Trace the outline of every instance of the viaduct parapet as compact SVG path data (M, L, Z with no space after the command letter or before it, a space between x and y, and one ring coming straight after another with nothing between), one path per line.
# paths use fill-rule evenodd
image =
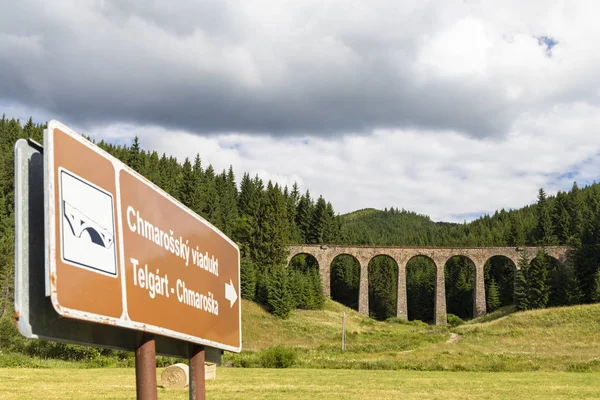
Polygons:
M359 246L319 245L290 245L288 249L288 264L295 255L302 254L310 254L318 261L322 288L325 295L330 297L330 274L331 264L334 258L341 255L349 255L355 258L360 263L359 312L367 316L369 311L368 286L368 265L372 258L383 255L392 258L398 266L398 286L397 317L407 318L406 275L406 265L413 257L422 256L427 258L434 262L436 268L434 310L435 324L446 324L446 303L444 273L445 264L453 256L463 256L471 260L475 266L473 313L474 317L486 314L486 302L484 276L484 266L487 260L495 256L503 256L509 258L518 268L518 261L522 251L526 251L530 260L537 254L538 247L411 247ZM563 264L568 259L571 248L560 246L549 246L544 248L547 254Z

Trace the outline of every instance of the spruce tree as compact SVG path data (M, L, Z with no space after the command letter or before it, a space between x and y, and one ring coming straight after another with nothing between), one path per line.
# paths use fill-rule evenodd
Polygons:
M194 159L194 163L192 169L193 190L193 194L191 204L191 208L196 214L203 215L206 206L204 193L205 189L204 180L204 173L200 157L198 153Z
M129 150L129 155L126 161L127 165L133 169L141 174L144 174L143 168L143 160L138 136L135 136L134 140Z
M569 242L572 236L571 229L572 224L571 221L571 217L568 210L567 199L567 194L561 191L559 191L556 196L552 216L553 224L555 231L555 236L560 244L565 244Z
M181 203L182 203L189 208L192 209L193 205L193 199L195 192L194 183L194 179L192 167L190 160L186 158L183 164L182 169L182 177L180 181L180 185L179 189L180 199Z
M240 263L240 286L241 284L240 293L241 297L248 300L255 300L257 278L256 273L256 269L254 265L251 260L247 257L242 257Z
M271 267L270 270L271 273L268 282L268 305L272 314L280 318L284 319L288 318L293 306L293 300L290 289L288 273L287 268L279 264Z
M325 213L326 219L326 225L323 234L323 239L324 243L337 243L339 238L340 229L339 220L336 216L332 204L327 201Z
M341 255L333 259L331 266L331 295L332 299L358 311L359 280L360 276L360 265L356 259L348 255Z
M593 287L591 298L592 302L596 303L600 302L600 267L595 274L594 276Z
M540 249L528 268L526 277L527 283L527 295L529 307L533 309L546 308L548 301L550 288L547 283L549 266L548 265L548 257L544 250Z
M217 187L217 177L211 164L206 169L204 175L204 189L202 193L202 202L204 206L203 210L201 210L201 215L218 228L222 230L223 224L221 204Z
M219 207L221 211L221 229L227 236L231 236L233 232L235 224L239 214L238 211L238 195L235 182L235 178L231 165L228 172L223 171L216 179L217 185L216 185L220 203Z
M327 228L328 223L327 206L325 199L321 195L317 201L314 208L313 207L312 215L307 237L308 243L317 244L325 243L325 232Z
M160 186L160 182L159 157L157 152L153 151L150 155L148 159L147 175L146 176L148 179L158 186Z
M571 190L567 196L567 207L570 217L571 226L570 228L571 236L566 243L571 246L577 247L581 245L581 240L584 230L584 202L583 204L581 193L576 182L574 182Z
M583 295L581 290L580 285L572 265L568 265L566 271L567 271L564 283L565 301L565 305L573 305L580 304L583 298Z
M288 229L287 224L286 207L280 187L269 181L267 185L262 213L258 218L256 237L256 243L253 249L255 252L253 258L257 261L259 265L278 264L282 264L286 261L288 239L287 235Z
M286 185L284 192L284 199L286 203L287 211L288 224L289 230L288 235L291 243L300 243L302 240L300 231L297 226L296 223L297 206L299 199L299 194L298 187L295 182L290 192Z
M322 309L324 305L325 301L325 296L322 288L321 281L318 269L314 269L309 272L309 281L312 287L312 301L314 309Z
M486 289L486 306L488 311L490 312L494 311L499 308L501 304L500 299L500 295L498 286L494 278L491 278L488 285Z
M518 263L519 267L515 274L515 285L514 283L515 293L514 297L515 299L515 305L518 311L522 311L530 309L529 301L528 296L528 283L526 277L528 275L529 263L529 259L526 251L522 251Z
M575 250L574 254L576 275L583 295L582 301L585 303L593 302L594 294L596 289L595 284L595 275L600 264L600 213L587 224L584 231L581 242L581 246Z
M305 194L301 196L298 202L296 216L296 225L299 229L302 242L306 243L310 243L309 238L311 235L311 226L313 215L313 203L308 189Z
M543 188L540 188L538 193L537 212L536 243L547 246L556 244L556 236L555 238L550 206L546 194Z

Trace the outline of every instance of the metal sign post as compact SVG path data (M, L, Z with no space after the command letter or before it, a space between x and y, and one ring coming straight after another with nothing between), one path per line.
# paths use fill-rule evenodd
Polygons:
M205 353L204 346L198 345L192 345L191 356L189 360L190 373L189 392L189 400L205 400Z
M153 335L143 334L141 344L135 351L136 390L138 400L157 400L156 367L156 356L155 341Z
M57 121L50 121L44 136L44 147L32 141L19 140L15 146L15 318L18 329L25 337L135 351L138 398L156 398L155 354L188 358L194 374L190 391L195 396L204 396L204 359L219 362L223 350L241 352L241 322L239 249L234 242L209 223L179 203L169 195L119 161Z

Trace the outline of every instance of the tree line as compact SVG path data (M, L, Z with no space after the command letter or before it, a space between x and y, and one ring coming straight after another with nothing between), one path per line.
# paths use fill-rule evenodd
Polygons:
M314 198L308 190L301 192L297 184L288 187L244 173L238 183L232 168L218 172L210 165L204 165L200 156L181 161L172 156L142 149L137 136L131 145L117 145L101 141L99 146L134 169L222 231L240 245L242 297L259 302L276 315L285 317L295 308L321 308L324 302L316 260L306 255L297 256L286 266L286 246L291 243L336 244L471 246L528 245L569 245L575 248L572 265L560 266L540 255L528 255L539 259L546 275L535 272L539 264L529 263L515 278L514 268L502 259L491 259L485 268L488 309L492 309L516 302L513 293L538 293L527 285L542 278L546 286L541 292L549 294L545 306L597 301L600 284L600 185L595 184L581 189L575 183L570 191L548 197L541 188L536 203L517 210L502 210L463 224L433 222L426 216L393 207L383 210L366 209L340 216L323 196ZM14 142L20 138L31 138L41 143L44 126L33 122L31 118L25 123L3 116L0 125L0 314L12 309L14 266ZM397 267L390 258L376 257L369 266L369 297L372 316L383 320L396 314ZM407 270L407 288L410 319L432 320L434 270L427 259L416 258L410 261ZM467 259L455 257L446 264L446 291L449 312L467 318L472 310L473 273ZM351 257L339 257L331 264L332 298L357 309L360 267ZM544 304L531 300L522 309Z
M353 244L372 245L494 246L536 246L565 245L573 248L572 256L566 266L542 253L521 255L518 274L512 262L504 257L492 257L484 267L487 310L492 311L503 306L514 304L521 310L544 307L596 302L600 300L600 184L593 184L581 190L575 182L568 192L559 191L556 196L547 196L544 189L539 189L537 203L515 210L500 210L491 215L485 215L469 223L436 223L426 216L393 207L384 210L364 209L343 216L340 237ZM433 320L435 269L433 262L423 257L417 257L408 263L406 272L408 309L408 319ZM447 311L462 318L471 318L473 306L474 266L466 257L453 257L445 264ZM380 280L380 263L388 263L387 270L396 266L389 260L373 260L369 266L370 293L377 292L378 296L370 310L372 316L382 319L393 316L392 312L383 310L395 310L397 294L394 288L398 281L395 275ZM352 257L338 257L332 264L332 280L340 290L332 290L332 297L352 307L356 306L360 268Z
M264 182L260 177L244 173L238 185L232 168L218 172L210 165L204 165L199 154L192 160L186 158L182 163L172 156L142 149L137 136L131 145L117 145L101 141L96 144L147 178L196 213L210 222L239 245L241 258L242 297L259 302L275 314L285 318L293 308L320 308L324 301L317 269L296 261L286 269L287 249L288 243L322 243L335 241L339 231L339 218L335 215L332 205L321 196L314 199L308 190L301 194L296 183L289 189L271 181ZM30 138L42 144L44 125L34 123L31 118L23 125L19 120L1 117L0 125L0 316L12 309L14 273L14 143L21 138Z

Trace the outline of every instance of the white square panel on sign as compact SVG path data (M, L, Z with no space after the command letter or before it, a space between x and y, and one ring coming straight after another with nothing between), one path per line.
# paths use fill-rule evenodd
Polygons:
M60 189L61 237L61 254L63 261L70 264L113 276L117 275L113 198L111 194L60 167Z

